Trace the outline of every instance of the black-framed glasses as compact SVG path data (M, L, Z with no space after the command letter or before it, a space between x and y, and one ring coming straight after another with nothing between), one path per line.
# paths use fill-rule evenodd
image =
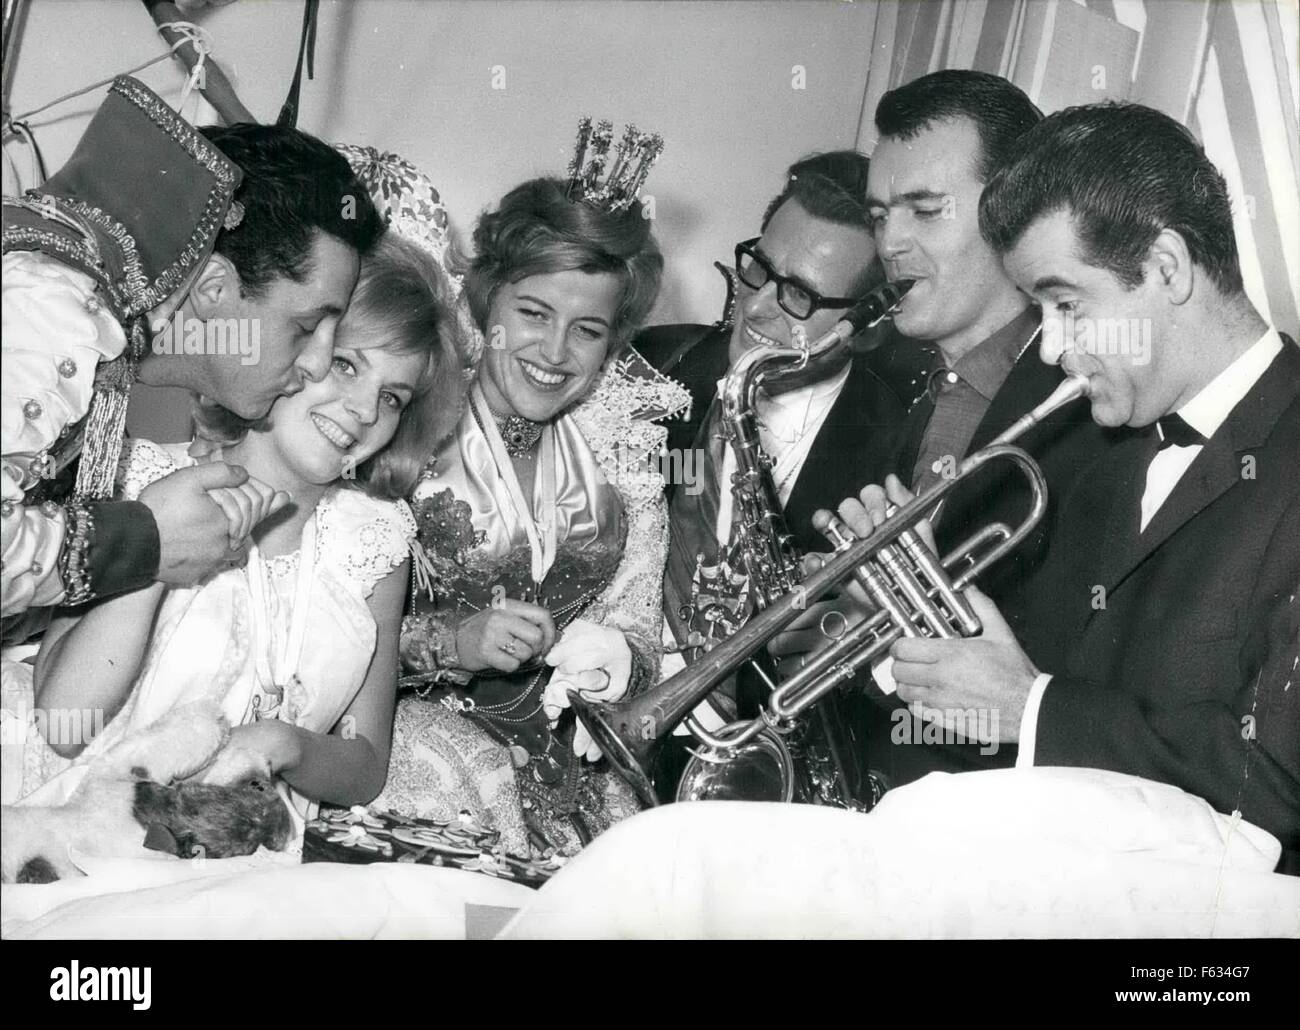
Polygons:
M779 307L792 317L802 321L807 319L818 310L825 308L844 308L855 304L860 298L826 297L792 279L778 274L768 261L756 250L759 237L736 244L735 250L736 271L741 281L751 289L758 290L770 282L776 283L776 297Z

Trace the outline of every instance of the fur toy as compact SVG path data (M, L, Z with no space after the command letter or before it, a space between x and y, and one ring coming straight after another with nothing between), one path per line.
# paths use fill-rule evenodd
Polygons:
M204 701L179 707L149 726L130 735L90 762L85 778L64 806L4 806L0 820L0 877L4 882L37 883L82 875L68 856L70 848L88 856L138 857L142 845L188 858L202 856L216 858L252 854L260 845L282 851L293 831L288 809L275 791L265 762L228 743L230 729L215 703Z

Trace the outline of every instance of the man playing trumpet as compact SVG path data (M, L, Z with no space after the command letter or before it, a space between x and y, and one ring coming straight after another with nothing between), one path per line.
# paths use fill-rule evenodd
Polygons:
M1043 117L1025 93L1008 80L982 72L953 69L927 74L883 95L874 116L880 139L871 158L867 197L875 243L890 280L916 280L894 317L895 329L913 341L930 340L940 353L925 388L897 431L883 468L897 472L899 484L919 493L956 475L957 466L1051 394L1064 378L1060 370L1037 361L1034 347L1040 333L1040 313L1006 273L997 254L980 235L977 206L986 182L1019 150L1019 141ZM1038 615L1058 593L1049 571L1052 517L1084 468L1113 445L1115 435L1093 424L1078 404L1054 412L1018 442L1041 467L1048 485L1049 513L1012 555L989 570L981 581L1037 661L1055 659L1052 636L1038 633ZM910 746L923 726L908 724L906 735L897 733L904 710L869 712L866 745L871 764L899 786L934 770L959 771L1014 763L1015 748L957 741L942 749ZM1031 507L1028 486L1006 462L998 461L955 484L934 523L941 556L990 523L1019 524ZM771 645L787 676L798 670L800 660L846 630L844 603L832 598L815 605Z
M930 720L979 709L997 712L1001 741L1019 743L1017 764L1104 768L1174 784L1274 833L1283 843L1282 871L1300 872L1300 681L1297 677L1300 571L1300 352L1261 317L1244 293L1225 182L1193 137L1173 119L1138 104L1072 108L1049 117L1021 138L1020 156L993 176L980 200L980 229L1018 287L1043 306L1042 359L1087 380L1093 421L1137 430L1088 469L1057 515L1052 559L1059 600L1036 618L1035 632L1055 637L1061 658L1049 667L1036 666L995 605L976 589L969 595L985 629L977 639L901 639L891 649L898 696ZM840 507L840 516L860 535L885 520L886 490L872 486ZM894 483L891 500L907 499Z

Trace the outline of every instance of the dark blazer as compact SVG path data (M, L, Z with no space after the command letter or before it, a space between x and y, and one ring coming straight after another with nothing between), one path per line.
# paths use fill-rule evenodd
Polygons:
M1284 843L1284 870L1300 873L1300 563L1300 351L1284 338L1284 350L1202 450L1140 537L1137 531L1146 466L1153 450L1145 439L1131 438L1091 467L1060 517L1060 554L1068 564L1062 630L1069 653L1062 664L1041 667L1057 674L1044 693L1037 723L1035 764L1108 768L1174 784L1271 831Z
M891 466L892 435L903 418L903 404L895 393L861 357L855 358L848 379L822 425L795 482L786 509L786 519L798 547L802 552L831 550L829 542L811 526L811 516L818 508L834 508L846 497L855 494L866 484L880 481ZM727 373L730 330L718 326L668 325L645 329L635 340L635 347L653 366L684 384L693 396L690 417L668 421L668 449L684 451L699 444L699 435L717 391L717 382Z

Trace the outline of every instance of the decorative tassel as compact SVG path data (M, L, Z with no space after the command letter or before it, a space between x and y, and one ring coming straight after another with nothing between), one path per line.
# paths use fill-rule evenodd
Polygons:
M104 499L112 495L122 447L131 385L135 377L134 365L123 356L103 366L97 375L95 390L83 433L82 446L74 496L81 501Z
M410 551L412 559L412 566L417 592L425 592L431 602L435 602L434 583L437 578L437 574L424 548L418 539L413 538L410 543Z

